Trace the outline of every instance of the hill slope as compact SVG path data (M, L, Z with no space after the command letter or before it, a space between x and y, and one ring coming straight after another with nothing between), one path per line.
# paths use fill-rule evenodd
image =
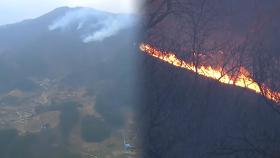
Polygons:
M252 157L279 157L279 151L280 143L279 136L280 129L278 125L280 120L280 115L271 109L260 96L250 91L240 88L221 84L215 81L206 78L200 77L196 80L194 73L184 70L162 62L147 55L144 55L145 64L142 70L143 89L144 93L139 111L139 118L142 129L143 148L146 157L191 157L195 158L202 157L245 157L249 155L255 155Z
M107 13L88 8L70 8L65 7L57 9L38 18L24 21L19 23L1 26L0 29L0 71L1 75L0 80L1 85L0 92L17 88L26 90L32 87L32 79L45 78L59 79L65 84L69 83L70 85L79 84L86 84L90 82L95 78L101 78L105 75L111 73L122 72L128 75L132 68L127 66L132 62L133 56L131 52L134 48L133 42L135 39L136 21L131 18L137 18L132 15ZM119 69L126 69L121 71Z

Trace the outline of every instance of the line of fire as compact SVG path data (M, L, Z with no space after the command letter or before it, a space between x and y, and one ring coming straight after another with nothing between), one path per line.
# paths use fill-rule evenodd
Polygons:
M278 92L274 91L264 84L259 84L251 77L251 73L245 68L241 66L239 73L234 75L232 75L225 73L221 67L203 66L203 65L196 68L196 66L191 62L187 62L177 57L174 52L170 52L162 51L151 45L149 44L143 43L139 46L140 50L154 57L172 65L178 67L194 72L202 76L216 80L220 82L220 83L232 85L248 89L253 91L258 94L260 94L264 96L268 99L278 104L280 104L280 92Z

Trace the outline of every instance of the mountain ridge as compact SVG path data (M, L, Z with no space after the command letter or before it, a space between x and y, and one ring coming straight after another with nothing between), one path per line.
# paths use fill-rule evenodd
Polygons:
M1 86L0 88L0 92L14 89L19 88L18 85L24 85L25 81L29 83L29 78L61 78L72 83L73 79L77 83L82 82L86 84L92 82L90 81L97 76L86 72L84 70L98 71L96 67L108 67L108 72L111 71L109 67L113 66L113 63L121 63L121 60L126 60L122 63L127 64L131 61L128 60L132 55L131 51L134 49L135 33L137 26L124 27L120 24L121 28L111 30L105 22L104 28L102 21L98 28L91 29L89 25L85 26L82 30L77 30L75 24L70 23L70 29L64 29L49 30L49 26L58 19L65 16L69 10L69 8L62 7L54 10L38 18L0 28L0 74L1 72L0 81ZM96 35L99 35L105 32L105 36L102 40L98 40L86 42L83 41L84 36L94 36L96 32L102 32ZM94 15L89 11L86 9L87 14ZM110 24L111 17L106 21ZM75 11L84 8L74 8ZM87 25L92 22L91 17ZM85 76L79 78L76 76ZM71 7L69 11L73 11Z
M102 40L115 34L122 29L126 29L134 25L129 22L135 23L129 20L134 19L129 17L128 20L122 17L131 16L130 14L116 14L107 12L99 11L95 9L82 7L71 8L67 7L60 7L37 18L25 20L21 22L7 25L0 27L0 42L1 40L0 47L4 47L5 45L9 45L9 43L14 43L23 42L23 39L28 41L28 38L33 38L40 35L48 33L48 31L57 31L54 29L50 29L50 26L56 22L63 19L64 17L68 18L67 15L71 13L70 16L74 16L72 20L68 25L73 25L77 23L81 24L85 22L87 25L85 29L79 32L81 40L89 36L93 36L97 31L109 32L104 38L101 34ZM115 28L110 29L112 24L116 24ZM76 32L80 30L70 29L69 31ZM92 28L92 25L96 25L95 24L99 27ZM99 15L102 15L103 19L98 18ZM88 40L85 42L90 42L93 40Z

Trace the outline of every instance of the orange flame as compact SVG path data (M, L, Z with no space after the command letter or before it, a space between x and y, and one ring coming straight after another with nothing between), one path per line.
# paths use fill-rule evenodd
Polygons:
M263 84L261 88L260 87L250 76L250 74L245 68L241 68L241 73L240 73L236 76L232 77L228 74L223 74L223 72L222 68L214 68L210 66L201 66L196 70L195 66L191 63L188 63L178 58L177 58L175 54L171 52L163 52L157 49L152 47L151 45L142 43L140 46L141 51L142 51L154 57L164 61L177 67L183 68L191 71L196 72L200 75L213 79L225 84L234 85L240 87L241 87L254 91L255 93L262 94L267 98L277 103L280 103L280 92L275 92L264 85Z

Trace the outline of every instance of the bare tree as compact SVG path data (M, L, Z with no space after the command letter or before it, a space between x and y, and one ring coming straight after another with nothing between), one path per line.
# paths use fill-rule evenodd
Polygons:
M280 36L280 25L276 19L280 18L280 13L279 9L280 5L279 3L272 11L268 13L261 19L257 19L257 28L252 32L252 36L250 40L250 48L248 53L251 58L249 68L252 72L252 76L259 85L260 89L268 104L272 107L280 114L280 109L267 100L272 100L279 104L280 102L280 56L279 52L280 48L277 42Z
M144 15L144 20L146 21L145 28L147 29L151 28L155 26L162 21L169 15L172 13L172 0L146 0L143 6L144 10L145 10Z
M200 62L200 58L207 52L211 49L208 43L207 43L217 24L218 12L218 5L217 1L205 0L188 0L186 1L178 0L176 4L176 10L175 14L182 20L183 30L182 30L185 34L185 43L181 43L186 45L190 47L190 52L185 52L192 55L191 60L196 68L196 72L199 66Z
M243 51L239 50L239 54L243 56L240 59L240 66L245 67L252 73L250 77L259 85L262 95L268 105L273 108L273 110L280 114L279 105L276 105L271 99L280 101L280 56L279 52L280 48L277 42L280 36L280 24L276 19L280 16L279 7L275 5L275 9L266 14L262 14L262 17L257 19L253 29L247 32L247 37L244 43L239 44L236 48L241 47ZM267 131L260 132L250 133L248 129L239 129L244 132L240 135L228 135L219 143L215 149L207 154L208 157L238 157L272 158L276 158L280 156L279 148L280 146L280 141L278 138L279 131L275 129L270 129Z

